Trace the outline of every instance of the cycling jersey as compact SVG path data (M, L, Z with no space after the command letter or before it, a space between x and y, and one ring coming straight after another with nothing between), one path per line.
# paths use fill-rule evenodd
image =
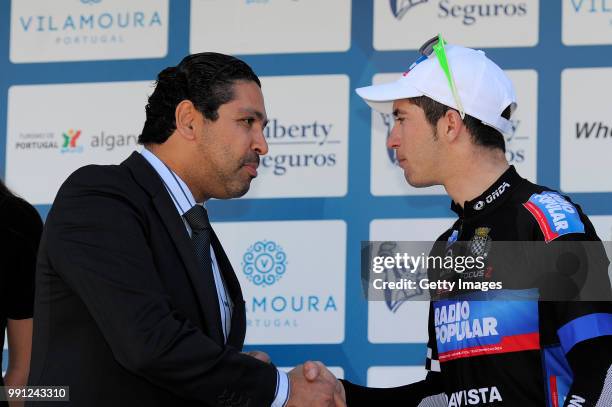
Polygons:
M426 381L391 389L368 389L344 381L348 405L465 406L612 406L612 303L600 298L610 298L610 283L607 272L609 262L592 225L579 206L563 195L523 179L511 166L495 183L480 196L461 205L453 203L452 208L460 218L438 238L430 255L478 254L486 259L485 267L475 272L460 274L461 281L477 282L498 281L504 283L501 290L459 292L439 290L433 293L430 306L426 368L429 372ZM591 263L587 271L598 275L577 279L600 288L599 301L574 301L578 295L570 289L566 302L559 300L568 281L584 272L585 249ZM505 246L503 254L495 254L496 242L529 242L538 248L521 252L520 245ZM429 280L439 279L445 270L429 270ZM545 292L552 301L542 301ZM535 276L534 270L547 271ZM587 250L582 242L590 242Z

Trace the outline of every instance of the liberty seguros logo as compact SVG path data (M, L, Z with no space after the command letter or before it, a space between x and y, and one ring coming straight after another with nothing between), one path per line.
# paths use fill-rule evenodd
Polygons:
M264 131L265 138L273 151L262 158L261 165L265 168L270 168L272 173L276 176L282 176L286 174L292 169L303 168L326 168L335 167L338 161L335 146L343 142L335 137L333 123L327 123L316 120L296 123L292 122L287 123L273 117Z
M483 4L480 1L473 4L454 4L452 0L440 0L437 2L438 8L437 17L441 19L451 18L460 19L462 24L466 26L470 26L476 23L478 18L501 17L521 17L526 16L528 12L528 8L525 2L518 3L506 2L508 3ZM429 0L389 0L391 14L399 21L403 19L406 14L417 6L430 3Z

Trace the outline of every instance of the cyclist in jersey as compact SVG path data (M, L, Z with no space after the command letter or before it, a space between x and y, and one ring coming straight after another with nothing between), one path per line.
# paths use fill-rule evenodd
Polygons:
M514 89L507 75L481 51L446 44L437 36L421 47L421 56L396 82L356 89L357 93L376 111L393 114L395 123L386 145L394 151L408 183L416 188L442 184L452 200L451 208L459 217L453 226L439 237L431 253L439 255L465 253L485 255L488 262L481 272L461 277L472 282L501 281L505 289L485 297L490 300L510 295L515 299L483 301L477 290L466 293L451 291L433 292L430 308L426 366L428 373L424 381L390 389L367 388L342 380L347 406L552 406L612 406L612 308L607 257L590 221L580 208L566 196L523 179L506 160L504 135L513 132L511 117L517 105ZM309 362L304 367L307 378L328 373L321 364ZM445 270L429 270L429 279L439 278ZM515 246L506 244L501 254L498 242L515 242ZM586 296L580 290L588 285L591 290Z

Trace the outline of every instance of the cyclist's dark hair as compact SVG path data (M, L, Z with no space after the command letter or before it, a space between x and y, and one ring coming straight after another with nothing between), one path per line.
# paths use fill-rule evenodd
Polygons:
M505 152L505 140L503 136L499 131L492 127L483 123L478 119L466 114L463 121L474 141L478 145L490 148L499 149ZM435 127L439 119L449 110L454 109L438 102L426 96L422 96L408 99L411 103L422 108L429 124ZM510 119L512 110L510 105L501 113L503 118Z

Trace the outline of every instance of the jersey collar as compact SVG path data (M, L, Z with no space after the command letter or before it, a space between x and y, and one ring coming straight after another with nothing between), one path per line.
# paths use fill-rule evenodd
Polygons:
M451 204L451 209L461 217L466 218L474 217L488 212L502 203L511 195L513 189L517 188L523 179L516 171L515 167L511 165L490 187L479 196L469 201L465 201L463 207L454 201Z

